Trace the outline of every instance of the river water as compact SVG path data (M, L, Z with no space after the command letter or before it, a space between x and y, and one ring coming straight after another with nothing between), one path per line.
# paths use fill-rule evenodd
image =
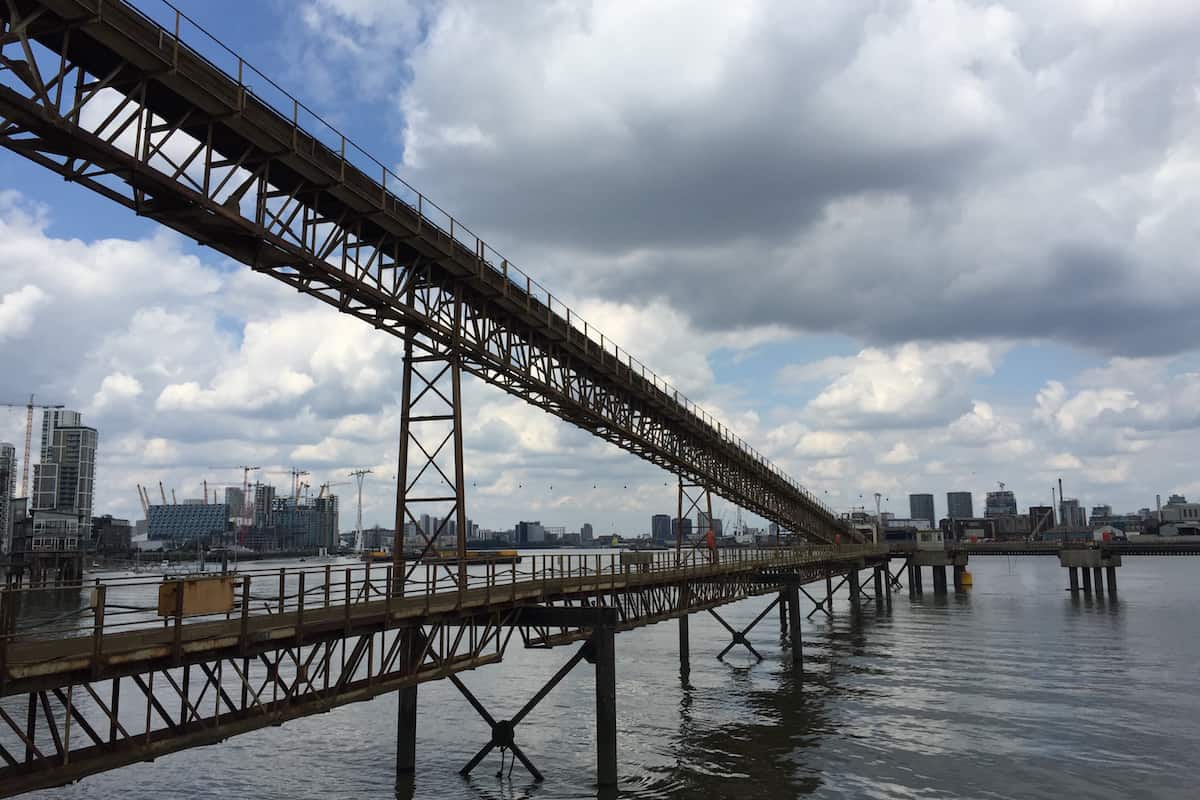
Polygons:
M1066 576L1053 557L974 558L975 588L949 597L895 595L890 612L865 601L860 618L853 617L843 588L831 620L819 612L804 622L804 667L797 672L780 643L778 615L772 612L749 637L766 659L759 664L738 646L721 662L714 657L729 641L728 632L706 614L691 617L692 669L688 685L680 680L674 621L617 635L620 798L657 798L1190 798L1200 797L1200 618L1200 558L1131 558L1118 570L1119 598L1073 597L1065 591ZM390 696L101 775L32 797L146 800L170 798L535 798L542 800L594 797L594 688L592 668L583 661L517 729L517 741L547 778L536 785L519 765L498 778L499 756L493 752L467 781L456 772L488 738L484 724L448 681L420 686L418 773L398 786L394 772L396 701ZM463 675L465 682L497 718L511 716L570 655L571 649L523 651L514 637L505 662ZM766 596L720 610L734 626L745 625L771 600Z

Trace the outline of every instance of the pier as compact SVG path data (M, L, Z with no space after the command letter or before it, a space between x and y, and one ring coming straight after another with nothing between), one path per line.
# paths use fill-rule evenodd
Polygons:
M584 660L595 667L596 784L613 785L618 774L616 674L624 657L616 633L678 619L681 676L689 672L688 618L707 612L730 632L730 643L716 658L738 645L760 660L750 634L779 605L794 663L802 664L799 596L835 577L850 584L854 608L860 601L859 571L886 571L887 546L853 545L645 553L637 566L615 554L529 556L525 565L475 567L464 586L443 565L398 580L390 565L262 571L172 579L138 577L82 587L87 604L76 614L33 626L18 623L23 608L51 589L9 588L0 597L0 616L6 632L0 640L0 698L22 697L20 716L0 708L0 797L60 785L102 772L394 692L399 710L396 771L402 774L417 769L420 737L419 684L449 679L488 723L492 736L462 771L469 774L494 748L510 751L537 780L543 775L520 748L520 723L563 677ZM501 662L513 645L546 650L575 645L574 654L532 699L510 719L496 718L465 684L463 673ZM736 630L721 617L721 606L753 597L773 598L750 626ZM832 614L832 596L825 596L821 607Z

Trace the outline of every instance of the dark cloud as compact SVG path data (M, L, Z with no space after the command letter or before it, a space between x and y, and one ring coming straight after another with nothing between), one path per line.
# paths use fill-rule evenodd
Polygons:
M601 4L580 7L441 5L416 49L396 53L411 75L396 97L405 119L406 175L554 291L629 301L664 298L703 328L735 329L775 323L800 331L836 332L883 344L915 339L1048 338L1111 354L1145 355L1190 349L1200 325L1186 310L1200 301L1191 249L1178 247L1200 201L1195 189L1168 180L1200 152L1193 49L1200 18L1173 4L1134 15L1115 9L1071 9L1016 2L1003 5L838 4L800 16L790 4L696 7L693 19L665 22L654 6L623 14Z

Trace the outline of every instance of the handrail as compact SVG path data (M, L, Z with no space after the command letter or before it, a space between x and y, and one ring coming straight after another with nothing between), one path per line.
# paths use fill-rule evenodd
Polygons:
M130 576L78 585L91 590L89 603L39 622L19 623L20 610L40 596L63 595L62 587L0 587L0 649L6 649L10 643L91 636L102 650L103 638L120 632L158 627L165 622L180 630L199 623L240 618L244 624L272 616L300 612L306 615L329 608L343 608L352 616L354 608L370 602L396 602L422 597L426 605L438 598L461 597L455 575L441 565L427 564L411 573L400 592L391 564L328 564L316 567L262 569L231 573L209 572L185 576ZM628 583L746 572L887 553L887 545L815 545L780 548L732 548L684 551L678 561L674 551L628 551L601 553L531 554L522 558L528 565L492 563L470 565L465 592L484 591L489 603L493 597L515 599L521 589L540 587L545 591L563 591L566 581L606 580L613 587L619 578ZM234 605L228 612L184 617L181 610L161 617L157 612L157 588L185 578L213 578L226 577L234 582ZM639 554L637 560L623 557L630 552Z

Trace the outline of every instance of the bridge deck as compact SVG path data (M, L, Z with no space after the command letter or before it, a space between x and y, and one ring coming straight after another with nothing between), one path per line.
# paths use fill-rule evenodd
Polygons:
M424 575L407 581L404 595L390 595L391 570L363 568L274 571L235 577L249 593L229 613L193 620L137 614L131 622L121 619L123 605L111 601L100 615L89 609L92 632L77 636L60 628L47 632L15 630L8 638L4 661L5 694L61 685L74 679L132 675L166 664L196 663L233 655L243 655L349 637L373 629L426 625L451 619L492 619L499 626L521 625L520 611L541 605L610 608L618 610L617 630L625 630L775 590L786 582L817 580L829 571L841 572L856 562L885 555L885 548L846 546L774 551L718 550L716 563L705 563L708 554L699 550L684 554L688 561L676 566L674 552L649 553L649 564L622 564L618 556L544 556L527 570L485 568L470 577L474 584L461 593L439 586L437 568L427 567ZM693 587L689 603L630 604L630 598L685 583L698 587L722 583L730 585L711 595ZM156 587L159 581L136 580L104 586L106 597L115 597L119 588ZM564 630L546 637L548 645L581 639L582 632ZM41 590L8 590L10 605ZM269 580L275 594L264 596L250 589L252 577L258 587ZM260 602L269 613L249 613ZM311 578L310 589L300 590L305 576Z

